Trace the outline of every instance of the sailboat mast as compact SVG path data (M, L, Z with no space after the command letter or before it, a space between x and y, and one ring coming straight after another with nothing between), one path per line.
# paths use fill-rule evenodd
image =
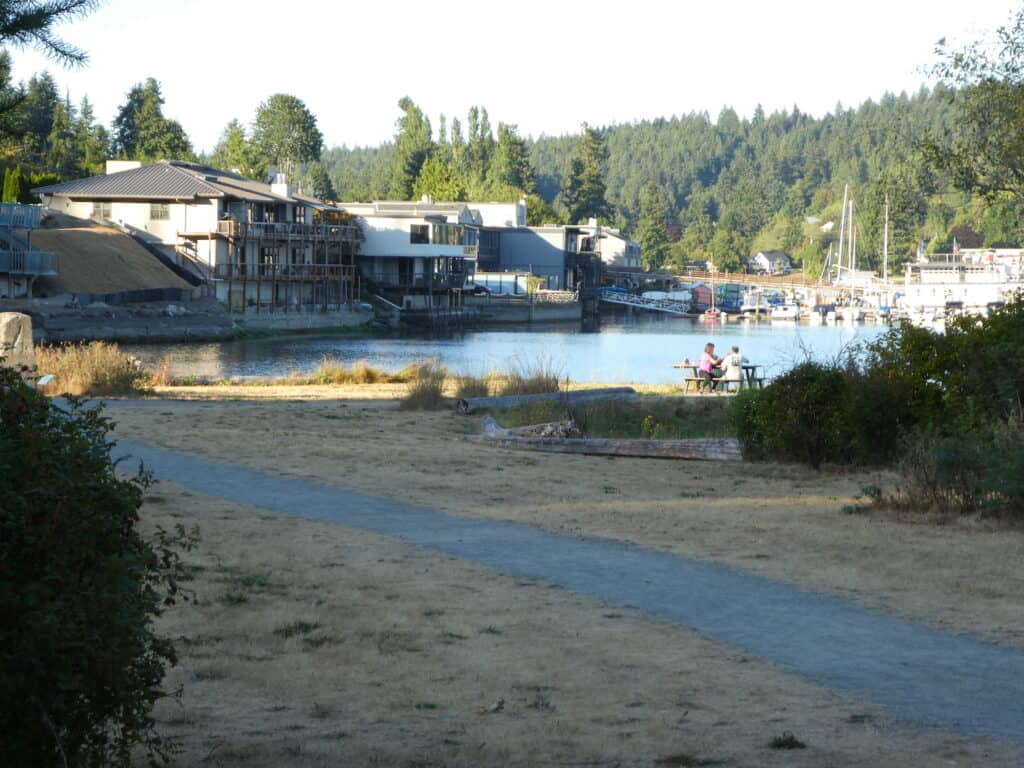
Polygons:
M851 198L849 205L849 235L848 239L849 243L849 256L848 271L851 276L855 269L856 257L856 233L854 225L854 204Z
M836 263L837 273L837 279L838 279L843 259L843 252L844 236L848 195L848 184L844 186L844 193L841 216L841 221L839 237L839 241L838 258Z
M887 273L888 247L888 233L889 211L889 201L887 193L885 199L884 215L883 254L883 282L887 284L888 280Z

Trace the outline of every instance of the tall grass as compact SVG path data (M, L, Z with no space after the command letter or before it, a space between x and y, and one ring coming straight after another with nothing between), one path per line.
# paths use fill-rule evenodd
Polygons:
M417 364L408 382L407 394L400 403L401 408L407 410L438 410L445 406L443 391L447 376L447 370L437 360L433 360Z
M50 347L37 347L36 352L37 369L42 374L52 374L56 378L46 388L47 393L60 394L101 396L106 395L129 395L145 388L146 374L137 359L121 350L117 344L95 341L88 343Z
M392 376L381 370L371 367L364 359L349 365L344 364L336 358L323 356L317 369L303 379L301 383L318 384L371 384L395 380Z
M495 380L497 384L495 394L499 396L550 393L560 391L561 370L550 358L542 357L528 364L514 359L505 373L496 375Z

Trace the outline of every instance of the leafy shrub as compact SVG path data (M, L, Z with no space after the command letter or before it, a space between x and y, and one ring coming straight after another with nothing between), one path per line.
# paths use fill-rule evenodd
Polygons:
M54 347L37 347L36 352L36 365L41 374L54 374L55 380L47 387L47 391L60 394L100 396L107 395L130 395L145 387L146 374L137 359L121 350L117 344L96 341L87 343Z
M409 410L438 410L444 406L443 388L447 377L447 370L437 361L430 361L417 365L408 383L407 394L400 404L401 408Z
M151 624L166 601L173 601L180 565L173 547L184 540L158 530L156 542L146 542L136 528L147 476L141 473L125 480L118 477L110 457L109 420L73 399L66 412L23 384L12 372L0 369L0 617L0 765L129 765L132 749L141 744L152 757L163 755L165 746L152 728L151 705L166 693L160 687L166 665L176 660L171 642L154 634Z
M737 398L733 407L733 423L738 427L741 445L752 457L802 461L817 469L824 461L844 461L850 454L849 388L845 372L836 366L829 366L806 361L779 377L763 391Z

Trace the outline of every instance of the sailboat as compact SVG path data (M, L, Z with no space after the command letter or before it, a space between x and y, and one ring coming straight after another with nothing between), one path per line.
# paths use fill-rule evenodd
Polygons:
M710 321L715 321L721 318L721 314L716 307L716 292L713 280L713 278L710 278L711 298L711 306L704 311L703 318ZM709 265L709 271L713 272L713 265Z

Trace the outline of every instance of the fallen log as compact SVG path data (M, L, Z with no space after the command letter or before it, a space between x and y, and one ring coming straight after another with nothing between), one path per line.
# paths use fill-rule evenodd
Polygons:
M606 388L535 394L469 398L461 398L456 401L456 411L461 414L470 414L483 409L504 409L537 402L555 402L573 405L594 400L614 398L630 400L640 397L632 387L611 387Z
M512 431L501 428L489 415L484 421L484 434L465 438L471 441L506 448L548 452L631 457L731 461L742 460L739 441L733 438L702 438L667 440L588 438L544 438L516 436Z

